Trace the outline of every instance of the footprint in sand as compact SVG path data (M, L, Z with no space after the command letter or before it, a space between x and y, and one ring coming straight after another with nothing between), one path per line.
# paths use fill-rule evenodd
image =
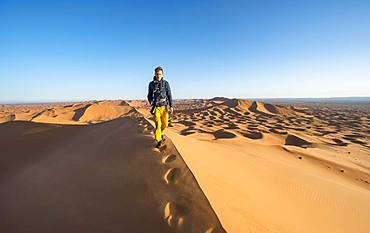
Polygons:
M161 152L166 150L167 149L167 145L163 145L159 148L159 152L160 150Z
M183 207L171 202L167 202L163 210L164 218L169 226L172 227L181 227L184 223L184 219L186 218L182 217L187 214L188 210L186 207Z
M176 156L175 154L171 154L166 156L162 159L162 163L165 164L167 164L173 162L175 159L176 161Z
M163 178L166 183L167 184L171 184L175 183L176 179L180 176L181 171L180 168L172 168L168 170L165 174Z

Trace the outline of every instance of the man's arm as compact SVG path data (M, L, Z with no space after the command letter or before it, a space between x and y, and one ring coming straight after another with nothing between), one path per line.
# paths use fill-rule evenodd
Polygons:
M172 107L172 96L170 86L168 80L167 82L167 86L166 91L167 99L168 97L169 106Z
M147 98L150 104L152 104L153 98L153 88L151 84L153 82L150 82L148 88L148 93Z

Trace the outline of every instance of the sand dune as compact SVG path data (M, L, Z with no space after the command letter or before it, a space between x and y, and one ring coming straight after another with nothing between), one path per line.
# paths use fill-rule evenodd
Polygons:
M224 105L225 105L231 108L235 108L237 110L242 111L246 111L256 113L258 113L262 115L274 115L279 114L277 115L292 116L296 116L298 113L303 111L296 111L296 109L292 108L290 109L287 107L275 105L270 104L257 101L248 100L236 99L230 99L224 101L219 104Z
M169 138L159 152L154 149L152 134L153 128L137 111L125 102L113 103L100 102L60 107L42 110L40 115L27 121L10 121L0 125L0 162L1 166L0 173L0 232L225 232L194 177ZM63 125L73 122L77 123L95 123L107 121L101 124L83 125ZM41 123L31 122L36 119L58 124Z
M177 111L172 118L172 127L168 133L186 162L194 174L225 228L229 232L366 232L370 230L370 224L367 220L370 213L370 170L368 116L370 108L361 106L278 106L250 100L226 99L215 100L191 100L178 103Z
M2 113L0 116L0 123L11 121L29 121L41 123L63 124L80 125L93 124L112 120L125 115L133 109L126 101L95 101L93 102L88 102L69 104L50 104L9 106L3 107Z
M152 119L147 101L102 101L25 106L11 106L5 105L0 108L0 146L3 166L0 173L0 197L1 205L0 216L8 224L0 226L6 231L20 232L25 225L33 232L45 231L56 225L67 231L74 229L91 232L112 231L123 229L129 232L222 232L294 232L300 233L343 232L370 232L370 143L370 107L365 105L276 105L253 100L233 99L217 97L212 99L186 100L175 101L175 113L171 115L166 144L160 151L153 151ZM47 221L40 222L41 217L47 217Z

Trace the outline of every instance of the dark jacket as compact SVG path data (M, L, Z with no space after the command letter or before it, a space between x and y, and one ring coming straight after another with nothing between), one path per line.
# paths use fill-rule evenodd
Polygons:
M155 104L157 106L164 106L168 105L172 108L172 98L170 86L168 82L162 78L160 81L157 81L155 77L153 77L153 81L150 82L148 88L148 93L147 97L149 102L151 105Z

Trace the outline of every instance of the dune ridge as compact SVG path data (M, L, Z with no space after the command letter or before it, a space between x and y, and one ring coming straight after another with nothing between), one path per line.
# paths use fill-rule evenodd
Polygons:
M124 101L104 101L87 103L71 104L54 107L49 106L40 108L33 118L29 116L28 121L19 121L14 118L0 125L0 164L2 164L0 171L0 232L172 232L225 232L212 208L193 175L169 138L160 150L154 150L153 128L139 112Z

